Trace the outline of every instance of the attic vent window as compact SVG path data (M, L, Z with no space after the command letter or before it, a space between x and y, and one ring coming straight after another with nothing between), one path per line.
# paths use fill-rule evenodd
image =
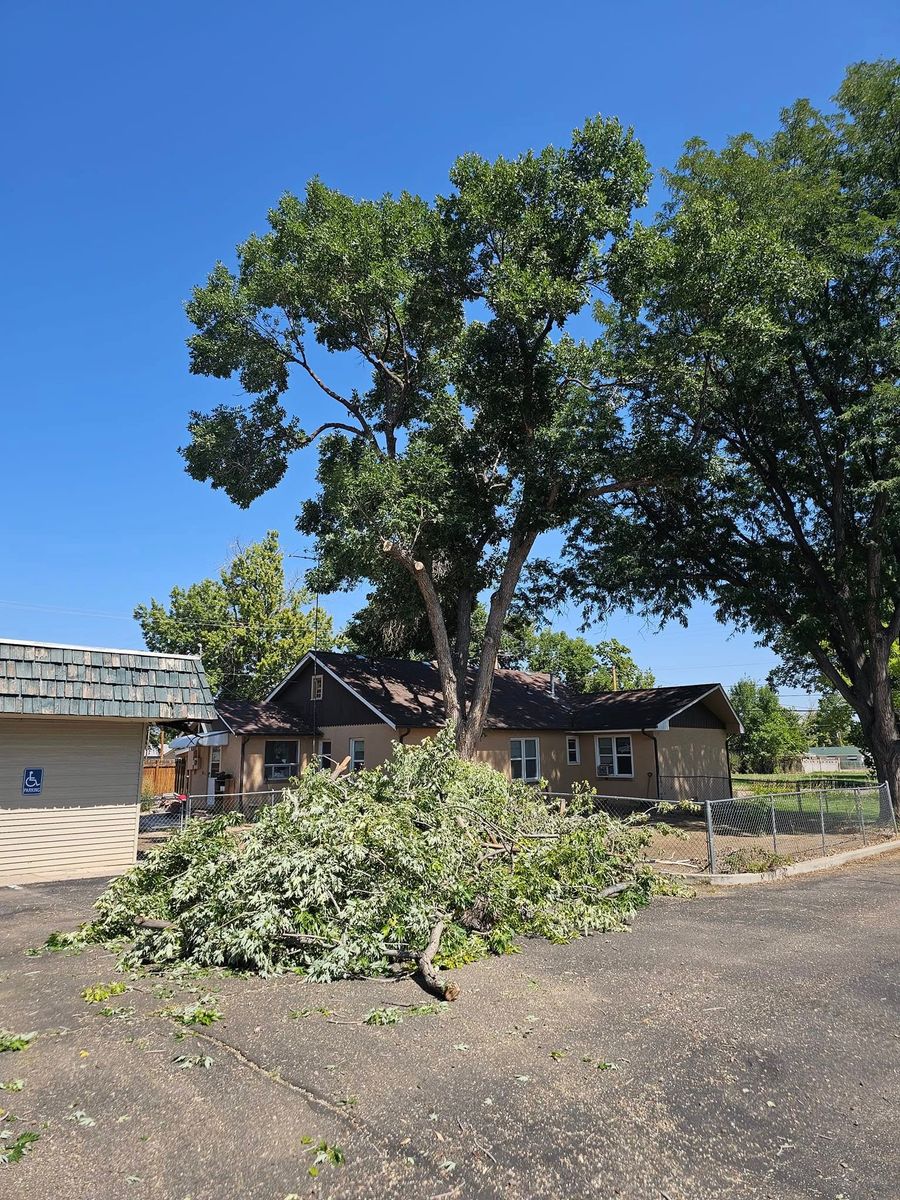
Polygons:
M324 678L322 674L313 674L311 678L311 700L316 701L322 700L323 695L323 688Z

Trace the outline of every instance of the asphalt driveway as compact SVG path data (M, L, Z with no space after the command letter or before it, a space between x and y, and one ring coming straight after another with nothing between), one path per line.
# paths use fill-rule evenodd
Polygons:
M27 1050L0 1054L0 1082L24 1079L23 1091L0 1092L0 1105L16 1116L15 1130L41 1133L21 1162L0 1169L0 1195L29 1200L280 1200L290 1197L621 1197L629 1200L898 1199L900 1171L896 1116L900 1103L900 862L896 858L762 889L655 903L626 934L597 937L565 946L528 942L518 955L478 964L456 973L464 993L454 1005L383 1027L361 1023L372 1008L418 1004L427 999L410 981L312 985L299 979L118 977L114 957L103 951L25 955L54 929L69 929L88 916L98 884L56 884L0 890L0 1028L39 1034ZM224 1016L197 1036L155 1011L204 998ZM133 990L108 1000L109 1016L80 999L82 987L123 978Z

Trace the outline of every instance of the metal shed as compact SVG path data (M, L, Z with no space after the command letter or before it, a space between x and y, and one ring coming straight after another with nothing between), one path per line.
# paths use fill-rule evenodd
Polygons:
M212 698L199 658L130 650L107 649L0 639L0 884L106 876L120 872L135 863L144 747L149 724L166 723L190 730L217 719Z

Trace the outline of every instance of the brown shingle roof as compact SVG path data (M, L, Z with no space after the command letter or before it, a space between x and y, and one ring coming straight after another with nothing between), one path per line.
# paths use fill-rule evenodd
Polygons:
M557 681L553 696L549 674L502 669L496 671L486 728L515 729L631 730L652 728L708 693L715 684L705 684L600 693L585 696L572 693ZM333 652L317 652L315 656L396 726L436 728L444 722L444 708L437 668L430 662L393 659L377 660Z
M300 715L272 702L257 702L245 700L232 700L221 697L215 702L220 722L229 731L240 736L266 735L277 736L289 736L312 735L314 731L310 724Z

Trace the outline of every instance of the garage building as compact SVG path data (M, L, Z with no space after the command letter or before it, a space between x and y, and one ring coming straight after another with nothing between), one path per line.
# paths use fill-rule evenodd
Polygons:
M143 755L149 724L164 723L193 731L217 717L199 658L129 650L115 650L0 639L0 884L108 876L123 871L136 861Z

